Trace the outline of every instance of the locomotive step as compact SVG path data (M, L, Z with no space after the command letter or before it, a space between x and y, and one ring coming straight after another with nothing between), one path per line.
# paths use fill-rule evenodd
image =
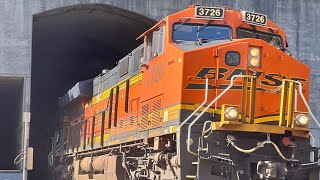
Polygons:
M195 175L186 175L186 178L191 179L196 179L198 177Z
M207 152L208 150L208 148L199 148L198 151Z

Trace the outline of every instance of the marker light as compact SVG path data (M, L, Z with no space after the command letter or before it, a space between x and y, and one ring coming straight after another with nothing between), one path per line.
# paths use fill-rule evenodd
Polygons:
M295 120L296 124L300 126L304 126L307 125L308 121L308 116L305 114L300 114L296 116Z
M253 56L258 56L260 53L260 49L258 48L251 48L250 51L250 55Z
M239 112L238 112L237 108L234 107L230 107L225 110L225 114L226 118L231 119L229 120L234 120L235 119L239 116Z
M259 59L256 57L252 57L251 59L250 57L249 64L253 67L259 67L260 63Z
M283 137L282 140L281 140L283 145L288 146L291 144L292 144L292 143L289 137Z

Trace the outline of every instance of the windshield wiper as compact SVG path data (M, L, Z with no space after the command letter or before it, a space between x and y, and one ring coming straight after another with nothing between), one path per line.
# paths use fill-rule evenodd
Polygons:
M209 21L205 24L199 27L198 26L197 35L197 39L199 34L204 28L205 30L205 26L206 28L210 23L212 20L207 20Z
M197 41L196 39L195 44L200 46L204 43L208 43L208 39L204 38L197 38Z
M174 40L174 43L178 44L182 42L188 42L188 40Z
M192 18L188 18L186 19L175 28L174 29L173 31L176 31L180 28L187 22Z
M201 26L199 26L197 31L195 43L197 45L202 45L203 41L207 41L207 39L203 38L199 38L199 34L204 28L205 30L205 26L206 27L210 24L212 20L207 20L209 21L205 24Z
M202 38L197 38L196 42L195 43L196 45L200 45L200 46L204 43L209 43L210 41L219 40L228 39L228 37L231 41L232 37L233 36L225 36L227 37L222 37L210 39Z

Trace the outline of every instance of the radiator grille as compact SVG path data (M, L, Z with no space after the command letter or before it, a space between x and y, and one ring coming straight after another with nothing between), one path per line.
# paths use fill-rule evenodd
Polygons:
M124 120L121 120L119 124L120 129L121 128L124 128Z
M157 96L147 101L142 103L142 113L141 118L139 121L139 130L144 130L158 127L162 126L162 95L158 96Z
M152 107L151 124L151 128L153 128L161 126L162 121L161 110L161 99L158 99L154 101L153 100Z
M131 116L130 119L129 125L132 126L136 125L135 124L135 122L136 116Z
M143 105L142 108L142 114L140 124L140 129L143 130L147 129L149 125L149 120L148 116L149 112L149 104L147 103Z
M134 57L133 56L134 60L134 69L133 71L135 72L140 70L141 59L143 56L144 50L143 46L142 48L137 50L133 55Z

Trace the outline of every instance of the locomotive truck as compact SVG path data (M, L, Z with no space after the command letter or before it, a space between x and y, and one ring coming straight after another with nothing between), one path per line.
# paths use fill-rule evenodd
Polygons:
M263 179L309 179L309 170L318 166L317 148L313 147L309 140L313 137L308 126L310 117L316 120L308 105L310 79L308 66L291 56L289 51L285 32L265 15L256 12L232 10L221 6L207 7L192 5L186 9L166 17L136 39L142 39L143 43L119 61L113 69L105 69L96 78L79 82L62 97L58 100L59 108L59 129L55 134L51 152L48 157L50 168L55 179L96 180L151 180L195 179L199 180L224 179L236 180Z

